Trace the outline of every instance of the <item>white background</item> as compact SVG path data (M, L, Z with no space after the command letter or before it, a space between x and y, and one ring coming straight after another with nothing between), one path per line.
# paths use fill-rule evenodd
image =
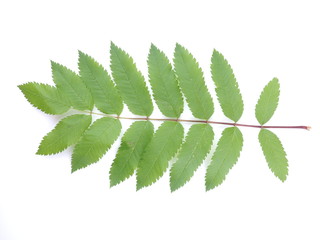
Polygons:
M320 239L320 159L319 155L320 133L319 97L320 37L319 32L320 18L318 1L199 1L142 1L136 0L118 1L11 1L0 2L0 76L1 120L0 195L0 240L113 239L298 239ZM254 106L264 85L275 76L279 78L281 86L280 104L269 125L309 125L313 127L312 131L298 130L275 130L286 150L290 166L288 180L282 184L268 168L257 140L258 129L243 129L244 147L239 160L222 185L211 191L205 192L204 183L205 165L201 166L188 184L176 192L170 193L168 172L156 184L136 192L134 177L113 188L109 189L108 172L119 144L119 140L100 162L71 175L70 162L71 151L48 157L34 155L43 135L50 131L61 117L47 115L32 107L24 98L16 85L32 81L52 84L50 65L50 58L77 71L77 49L81 50L91 55L109 69L109 52L110 40L114 42L132 55L141 71L147 76L146 57L152 41L172 59L175 43L179 42L190 50L198 60L204 71L210 92L214 95L214 88L210 75L210 58L213 48L222 52L232 65L240 86L245 105L244 114L240 122L256 124ZM215 96L215 111L212 120L229 121L222 114ZM224 127L214 126L217 141ZM183 114L183 118L193 118L187 109ZM130 121L123 121L123 132L129 125ZM152 117L162 117L159 112L155 111Z

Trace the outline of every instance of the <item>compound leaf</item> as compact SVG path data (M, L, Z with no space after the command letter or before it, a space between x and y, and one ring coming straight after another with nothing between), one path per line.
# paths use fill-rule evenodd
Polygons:
M110 185L111 187L118 184L133 175L134 171L138 166L138 164L147 145L150 141L153 135L153 124L149 121L137 121L132 124L121 139L121 144L119 148L110 170Z
M269 167L276 177L278 177L281 181L285 181L287 177L288 173L288 161L286 157L286 154L281 143L281 142L277 136L272 131L265 129L261 129L259 133L259 141L263 152Z
M240 155L242 149L243 143L243 137L241 131L236 127L229 127L224 130L218 144L213 156L210 164L207 169L206 176L206 189L207 191L216 187L224 181L227 174L237 161Z
M279 99L280 91L280 87L279 82L277 78L273 78L265 87L262 92L258 101L256 105L255 112L256 117L258 121L261 125L263 125L269 121L273 115L277 107Z
M115 86L110 76L103 66L96 62L94 59L80 51L79 52L79 60L78 64L81 78L91 92L95 104L97 108L102 112L108 114L115 114L120 115L122 111L123 107L123 103L118 91Z
M127 105L129 109L133 114L145 116L150 116L153 110L153 106L151 98L143 76L136 66L132 58L124 51L115 45L116 44L111 43L111 65L112 75L117 86L124 101Z
M185 141L182 145L180 152L178 153L177 160L173 165L171 169L170 176L170 183L171 191L174 191L183 186L186 182L190 180L196 170L201 164L210 150L214 136L212 128L209 124L195 124L191 126Z
M69 101L72 107L79 110L92 110L93 106L93 100L91 94L89 90L82 81L78 75L69 69L55 62L51 61L51 65L53 77L53 81L54 81L58 89L62 90L61 91Z
M152 43L148 57L148 64L149 78L153 93L154 98L160 110L165 116L170 117L178 118L181 114L183 110L183 100L182 95L179 88L177 79L167 56L155 46Z
M54 129L45 136L41 142L37 152L37 154L42 155L46 155L55 154L60 152L64 150L71 145L76 144L82 135L84 131L88 128L91 123L92 118L90 115L76 114L64 118L56 125Z
M161 123L161 126L157 130L146 149L143 155L141 160L138 165L137 176L137 190L150 185L155 182L163 175L166 170L168 166L168 162L173 158L178 151L181 145L183 138L184 134L184 130L181 124L177 122L168 122Z
M201 119L209 119L213 113L214 109L212 98L205 84L203 73L196 60L187 49L183 47L179 44L176 44L174 55L174 63L175 69L181 89L186 98L189 107L194 117Z
M242 97L235 77L232 68L222 54L215 50L214 50L212 55L211 62L211 68L212 78L216 86L215 90L221 107L223 111L224 115L235 122L239 120L242 115L244 108Z
M110 148L119 136L121 131L120 119L137 120L128 129L124 135L110 170L110 187L116 185L133 175L136 169L136 190L152 185L165 173L171 160L177 155L177 159L170 171L170 191L177 190L190 180L209 152L215 135L209 122L233 126L224 130L206 172L205 181L206 190L213 189L222 183L230 170L238 160L243 146L243 137L241 132L236 126L258 127L253 125L179 119L184 107L184 96L194 118L208 120L214 112L214 104L205 82L204 75L198 63L191 53L180 44L176 44L174 55L174 70L166 54L152 44L148 57L148 74L154 98L162 114L172 119L149 118L153 111L153 103L144 78L131 57L123 50L111 42L110 57L113 80L105 68L88 55L79 51L79 75L71 70L55 62L51 62L53 80L56 86L31 82L18 86L28 101L35 107L48 114L63 114L71 108L82 111L89 110L92 115L77 114L65 117L42 139L37 152L40 156L58 153L75 144L72 156L72 172L97 162ZM288 159L279 138L264 125L271 119L277 107L280 93L279 79L274 78L264 88L256 105L255 112L256 118L260 124L259 141L268 165L274 175L282 181L286 180L288 173ZM219 102L225 116L235 122L241 118L244 109L242 96L231 66L221 53L214 49L211 59L211 72ZM147 117L120 117L125 103L133 114ZM97 120L91 125L94 104L103 113L94 114L106 116ZM184 129L180 122L193 123L184 141ZM163 121L155 133L153 125L149 120ZM305 126L280 126L280 128L291 128L310 129ZM109 116L115 113L119 116Z
M30 82L29 83L23 84L18 86L28 101L35 107L44 112L48 114L52 114L56 115L61 114L69 110L70 106L65 98L57 88L46 84Z
M72 172L85 167L98 161L106 152L112 145L119 135L121 130L121 125L120 120L108 117L104 117L95 121L90 127L83 135L81 139L74 149L72 156Z

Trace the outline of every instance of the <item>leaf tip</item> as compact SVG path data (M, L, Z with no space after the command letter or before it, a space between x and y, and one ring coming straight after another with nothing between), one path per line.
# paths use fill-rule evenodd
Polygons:
M144 186L140 184L137 184L136 187L136 191L137 191L141 190Z
M221 55L221 54L218 50L214 49L213 50L213 55Z
M110 43L111 49L119 49L119 48L112 40Z
M207 192L213 189L215 186L213 186L210 184L209 183L207 179L206 178L205 187L205 191Z
M43 151L41 149L41 144L38 148L37 152L34 154L39 155L45 155Z
M177 185L173 183L175 182L171 181L171 178L170 180L170 189L171 193L175 192L179 187L177 187ZM169 177L172 178L172 176Z
M271 80L278 83L279 83L279 79L276 77L275 77Z
M109 182L110 180L110 188L112 188L119 184L120 184L121 181L118 179L114 177L116 176L113 176L113 173L112 175L110 171Z
M142 181L144 180L140 179L139 180L139 175L137 175L136 187L136 191L138 191L148 186L150 184L148 184Z
M175 48L176 50L180 50L185 48L180 44L180 43L176 43Z
M278 175L278 177L281 181L282 182L284 183L287 179L288 175L288 165L286 165L286 167L283 173Z
M78 53L79 57L85 56L86 54L80 50L78 48Z
M75 163L73 157L71 160L71 173L73 173L78 170L82 168L81 166L77 166Z
M63 67L62 65L52 60L50 60L51 68L51 69L53 73L54 75L56 71L60 71Z
M170 186L170 189L171 193L175 192L181 187L175 186Z
M151 43L148 56L148 64L152 55L156 54L157 50L158 50L156 46L152 43Z
M287 180L287 176L283 177L285 178L280 178L281 182L283 182L283 183Z
M207 192L215 188L216 186L216 184L212 183L211 179L210 181L209 178L209 177L206 173L205 180L205 191Z
M211 61L211 65L212 67L214 63L217 62L221 61L223 62L227 62L223 55L222 54L222 53L215 49L214 49L212 54Z
M152 43L151 42L150 49L156 49L157 47Z
M51 67L54 67L58 65L58 63L52 60L50 60Z
M21 84L17 85L17 86L22 93L23 93L23 88L27 83L23 84Z

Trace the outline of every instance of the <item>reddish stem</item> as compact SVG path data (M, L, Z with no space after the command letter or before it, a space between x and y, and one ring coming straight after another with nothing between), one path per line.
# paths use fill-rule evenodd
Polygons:
M170 121L183 122L200 123L204 123L215 124L226 125L244 127L248 127L264 129L271 128L290 129L302 129L309 130L312 128L309 126L270 126L262 125L264 126L258 125L253 125L236 123L220 122L215 121L197 120L174 119L162 119L158 118L140 117L128 117L114 116L105 114L90 112L90 113L98 115L106 116L115 118L120 119L139 120L161 121Z

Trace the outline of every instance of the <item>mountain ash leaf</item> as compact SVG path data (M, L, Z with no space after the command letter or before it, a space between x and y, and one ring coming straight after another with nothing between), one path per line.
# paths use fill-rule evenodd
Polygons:
M263 125L269 121L273 115L277 107L279 99L280 91L280 87L279 82L277 78L275 78L269 82L265 87L262 92L258 101L256 105L255 112L256 117L258 121L261 125Z
M165 116L170 117L178 118L181 114L183 110L183 100L174 71L166 55L155 46L152 43L148 57L148 62L149 78L153 93L154 98L160 110Z
M65 98L57 88L46 84L30 82L29 83L23 84L18 86L26 98L33 106L46 113L56 115L61 114L69 110L70 105Z
M124 51L115 45L116 44L111 43L111 65L112 75L117 86L124 101L127 105L130 111L134 114L144 116L150 116L153 111L153 106L151 98L143 76L136 66L132 58Z
M143 155L141 160L138 165L137 176L137 190L150 185L157 181L164 173L168 167L168 162L173 158L180 148L183 138L184 130L181 124L177 122L172 122L168 121L161 124L161 126L157 130L146 149Z
M195 124L190 127L187 137L185 141L182 145L180 152L178 153L177 160L173 165L170 172L170 183L171 191L174 191L183 186L186 182L190 180L196 170L201 164L209 152L210 151L214 135L212 128L209 124Z
M108 117L104 117L95 121L90 127L83 135L81 139L75 147L72 156L72 172L85 167L98 161L107 151L118 137L120 133L121 129L121 125L120 120Z
M93 100L91 94L89 90L82 81L78 75L69 69L55 62L51 61L52 72L53 76L53 80L58 88L65 96L69 101L72 107L78 110L92 110L93 106Z
M89 56L79 51L79 60L78 64L81 78L91 92L95 104L97 108L102 112L108 114L115 114L120 115L122 111L123 107L123 103L118 91L115 86L110 76L106 70L102 66Z
M175 69L182 92L186 98L189 107L194 117L201 119L209 119L213 113L214 109L212 98L205 84L203 73L196 60L187 49L183 47L180 44L176 44L174 55L174 63Z
M223 111L224 115L235 122L239 120L242 115L244 107L242 97L235 77L232 68L222 54L215 50L214 50L212 55L211 62L211 68L212 78L216 86L215 90L221 107Z
M288 174L288 161L286 157L286 154L281 143L281 142L277 136L272 131L265 129L261 129L259 133L259 141L263 152L269 167L276 177L278 177L283 183L286 179Z
M132 175L138 166L138 164L146 147L149 143L153 135L153 124L149 121L135 121L129 128L124 135L121 140L121 144L119 148L110 170L110 185L111 187L118 184L126 179Z
M205 176L206 184L206 189L207 191L216 187L224 181L226 176L232 167L234 166L238 159L243 145L243 137L241 131L236 127L229 127L224 130L220 139L218 142L217 147L215 151L210 164L207 169L206 178Z
M60 152L64 150L68 147L78 142L84 131L88 128L91 123L92 117L89 115L80 114L76 114L64 118L56 125L54 129L45 136L41 142L37 152L37 154L42 155L46 155L55 154Z

